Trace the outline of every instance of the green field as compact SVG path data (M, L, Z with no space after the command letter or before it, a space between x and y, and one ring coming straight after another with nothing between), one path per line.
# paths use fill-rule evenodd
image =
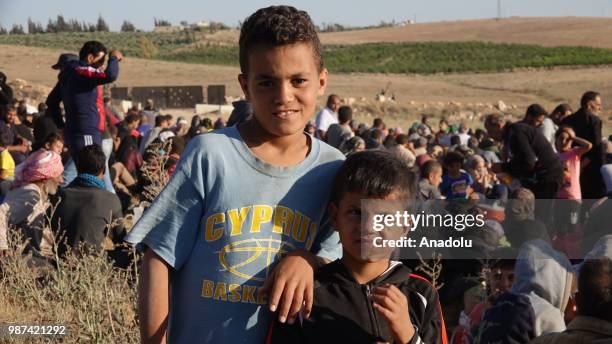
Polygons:
M427 42L423 43L403 43L393 44L385 43L350 45L345 46L331 45L324 47L324 56L327 67L334 72L348 73L353 72L376 73L412 73L423 74L469 72L495 72L527 67L546 68L558 66L595 65L612 64L612 49L581 47L545 47L532 45L473 42L450 43L446 42ZM126 56L142 57L182 62L238 66L238 46L213 44L203 41L196 35L184 33L137 33L72 33L21 35L0 35L0 44L11 44L71 50L76 51L85 41L93 39L103 41L107 46L121 49Z

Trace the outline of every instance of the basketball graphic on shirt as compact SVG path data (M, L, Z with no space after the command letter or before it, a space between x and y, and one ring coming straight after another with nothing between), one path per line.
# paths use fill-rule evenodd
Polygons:
M266 278L271 270L271 265L278 260L285 254L294 250L294 246L281 240L269 238L265 239L249 239L233 242L225 246L218 253L220 266L233 275L243 278L247 280L263 282Z

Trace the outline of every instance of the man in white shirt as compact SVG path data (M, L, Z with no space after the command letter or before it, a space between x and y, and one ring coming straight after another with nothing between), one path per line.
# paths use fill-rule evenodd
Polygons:
M338 119L337 112L340 106L340 99L338 95L332 94L328 98L326 107L321 110L317 115L315 124L317 129L316 133L317 138L325 141L327 131L330 125L338 123Z

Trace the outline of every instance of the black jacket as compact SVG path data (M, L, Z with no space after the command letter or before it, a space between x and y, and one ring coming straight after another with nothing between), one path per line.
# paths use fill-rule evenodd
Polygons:
M369 298L370 291L376 287L387 283L395 285L407 296L411 321L416 331L411 343L447 343L445 326L436 290L422 277L412 274L410 269L398 262L393 262L390 269L370 284L362 285L356 281L341 261L338 260L321 268L315 277L313 310L309 319L297 320L293 325L283 324L277 321L271 325L267 343L356 343L395 342L385 318L374 309Z
M574 114L563 119L561 125L570 126L578 137L582 138L592 143L593 148L582 157L591 159L589 160L600 168L603 162L602 127L602 122L600 118L584 109L581 109Z
M58 248L59 253L63 254L68 248L77 248L81 242L98 249L103 246L105 238L109 237L115 243L120 242L125 234L123 223L114 221L122 219L123 215L120 202L117 196L108 191L96 187L79 184L72 184L65 188L61 188L58 193L59 202L52 218L52 226L54 233L62 239Z
M510 156L510 161L503 164L503 170L514 177L523 181L532 179L535 182L558 182L560 185L563 174L563 169L560 162L551 145L539 131L538 129L522 122L518 122L507 125L504 136L504 149Z

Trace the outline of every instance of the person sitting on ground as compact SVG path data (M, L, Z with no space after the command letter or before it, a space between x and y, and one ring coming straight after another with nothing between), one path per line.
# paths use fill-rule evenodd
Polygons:
M54 195L63 181L62 174L64 170L60 156L56 152L40 150L33 153L21 164L16 168L13 189L8 192L3 203L0 207L0 232L6 233L9 225L13 225L20 230L24 238L29 240L24 253L31 253L36 260L42 259L46 260L54 258L54 236L49 227L45 225L45 218L47 210L51 205L48 195ZM0 238L6 238L6 234L0 233ZM0 247L0 250L6 250L8 247Z
M474 338L480 338L482 343L525 343L543 334L563 331L566 327L564 320L564 312L576 285L572 265L564 254L553 249L550 244L540 239L525 242L519 250L515 268L514 282L511 291L498 296L491 307L486 310L481 323L490 325L475 329Z
M334 123L329 126L326 135L326 142L333 147L339 148L343 140L347 140L354 136L354 135L350 126L350 122L352 119L352 109L348 106L341 106L338 110L338 123Z
M393 153L401 160L407 165L412 168L415 164L416 159L415 155L411 149L411 142L406 134L400 134L395 138L396 145L388 150Z
M395 200L415 199L414 174L406 171L407 167L391 153L383 150L375 150L357 153L348 157L334 180L329 209L332 222L339 233L343 249L342 258L320 269L315 275L314 304L309 318L288 325L277 321L272 324L269 343L372 343L376 342L399 343L446 343L446 330L436 289L424 278L411 273L411 269L401 263L390 260L391 250L371 252L363 249L364 241L369 240L372 234L361 230L361 212L367 213L362 204L362 199ZM382 234L386 239L407 234L407 227L385 229Z
M441 193L448 199L467 199L472 192L471 187L474 182L471 176L462 169L464 160L464 158L462 154L455 152L448 152L443 161L446 172L443 176L443 179L440 188Z
M10 106L5 113L4 117L0 119L0 136L2 136L3 140L7 145L7 149L13 158L16 164L19 164L25 160L30 149L28 141L19 135L15 127L17 119L17 110L15 106Z
M439 190L439 187L442 182L442 178L443 172L442 165L438 161L434 160L430 160L425 163L421 169L420 175L420 179L418 185L418 192L417 197L423 201L443 198Z
M383 139L383 134L382 130L378 129L374 129L370 131L370 138L366 140L366 149L381 149L385 147L382 145Z
M158 136L161 131L170 127L170 123L171 119L168 115L157 115L155 118L155 126L143 136L140 144L139 151L141 155L144 155L147 148Z
M588 260L581 266L578 279L578 291L576 297L578 316L569 323L565 331L558 333L550 333L537 338L529 343L534 344L564 344L585 343L600 344L609 343L612 335L612 260L608 257L599 257L595 259Z
M513 247L518 249L524 242L536 239L540 239L548 242L552 242L548 234L547 227L541 222L535 219L535 214L536 200L534 194L528 189L524 188L520 188L511 193L508 203L505 209L505 219L502 224L506 238Z
M58 243L58 252L61 256L69 249L76 250L82 242L95 250L103 249L106 237L114 243L121 242L125 233L122 222L118 222L123 216L120 202L117 196L105 189L103 178L105 169L105 155L100 146L94 144L83 148L76 154L76 165L78 174L74 181L67 187L60 189L58 194L59 202L51 222L53 230L60 239Z

